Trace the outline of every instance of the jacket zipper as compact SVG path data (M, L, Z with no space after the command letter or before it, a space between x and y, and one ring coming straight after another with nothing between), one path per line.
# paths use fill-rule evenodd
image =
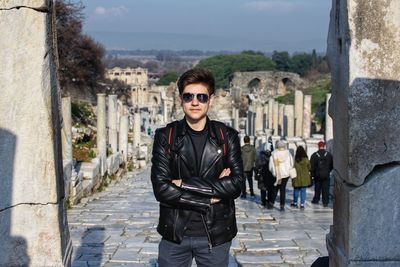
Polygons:
M204 216L205 215L201 214L202 221L204 225L206 231L208 242L209 252L213 251L212 250L212 247L210 235L208 231L208 228L205 221Z

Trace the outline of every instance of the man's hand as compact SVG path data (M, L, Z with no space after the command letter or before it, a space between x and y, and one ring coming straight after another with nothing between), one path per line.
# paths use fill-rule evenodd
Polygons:
M229 176L231 172L230 168L224 168L219 177L220 179L226 176ZM222 199L218 198L213 197L212 199L211 197L211 204L214 204L220 202L221 200Z
M231 172L230 168L227 168L223 169L223 170L220 175L219 178L222 178L226 176L229 176Z
M179 187L181 187L182 181L181 179L174 179L173 181L172 179L172 183Z

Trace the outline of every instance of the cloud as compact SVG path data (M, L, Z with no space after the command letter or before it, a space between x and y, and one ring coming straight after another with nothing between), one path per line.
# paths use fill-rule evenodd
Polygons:
M121 16L128 12L129 10L127 7L123 6L114 7L106 8L102 6L99 6L95 8L95 14L99 16Z
M262 12L260 11L273 11L286 12L290 12L295 10L305 5L305 3L301 1L276 0L267 0L261 1L252 1L245 4L245 7L250 10Z

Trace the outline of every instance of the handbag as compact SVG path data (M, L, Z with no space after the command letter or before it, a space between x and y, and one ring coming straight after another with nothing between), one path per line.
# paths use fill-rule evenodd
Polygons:
M293 167L289 170L289 174L290 178L294 179L295 178L297 177L297 172L295 168ZM292 164L292 156L291 158L289 154L289 156Z
M295 168L291 168L289 171L289 175L291 179L292 178L293 179L297 177L297 172Z

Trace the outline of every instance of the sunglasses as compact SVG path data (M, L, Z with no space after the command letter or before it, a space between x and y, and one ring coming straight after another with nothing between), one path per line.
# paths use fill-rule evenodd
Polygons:
M188 103L192 101L194 99L195 95L196 97L199 102L204 104L208 102L209 96L208 94L204 93L192 94L194 93L183 93L182 96L182 100L184 103Z

